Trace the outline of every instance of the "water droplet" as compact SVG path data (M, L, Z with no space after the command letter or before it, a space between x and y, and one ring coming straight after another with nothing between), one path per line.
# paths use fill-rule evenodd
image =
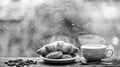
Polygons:
M74 24L71 25L74 26Z
M114 37L112 40L113 45L118 45L119 40L118 37Z

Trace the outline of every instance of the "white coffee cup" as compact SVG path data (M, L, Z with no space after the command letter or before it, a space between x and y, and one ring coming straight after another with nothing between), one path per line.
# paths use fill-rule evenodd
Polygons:
M109 49L107 49L106 45L100 44L88 44L86 45L82 45L81 48L82 53L84 58L88 61L101 61L101 59L111 57L113 54L113 50ZM108 56L107 54L109 50L110 52L111 50L111 55Z

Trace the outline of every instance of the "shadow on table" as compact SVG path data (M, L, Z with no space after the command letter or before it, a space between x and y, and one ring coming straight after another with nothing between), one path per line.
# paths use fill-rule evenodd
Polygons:
M77 62L65 63L49 63L42 61L44 62L40 62L40 64L53 66L54 64L54 66L58 66L59 64L59 66L72 65L76 64Z

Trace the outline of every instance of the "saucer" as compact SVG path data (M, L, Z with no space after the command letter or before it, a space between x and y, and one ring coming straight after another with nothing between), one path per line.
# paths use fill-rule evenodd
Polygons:
M60 64L65 63L70 63L75 61L78 56L79 58L79 55L75 55L73 58L63 59L54 59L46 58L40 55L40 58L44 60L45 62L50 63L55 63L53 64L58 63Z

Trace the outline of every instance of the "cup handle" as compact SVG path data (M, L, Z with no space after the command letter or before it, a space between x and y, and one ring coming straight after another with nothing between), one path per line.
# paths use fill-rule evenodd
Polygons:
M111 49L106 49L106 54L105 52L106 56L106 58L108 58L112 56L113 54L113 50ZM109 55L107 55L107 54L110 50L111 54Z

